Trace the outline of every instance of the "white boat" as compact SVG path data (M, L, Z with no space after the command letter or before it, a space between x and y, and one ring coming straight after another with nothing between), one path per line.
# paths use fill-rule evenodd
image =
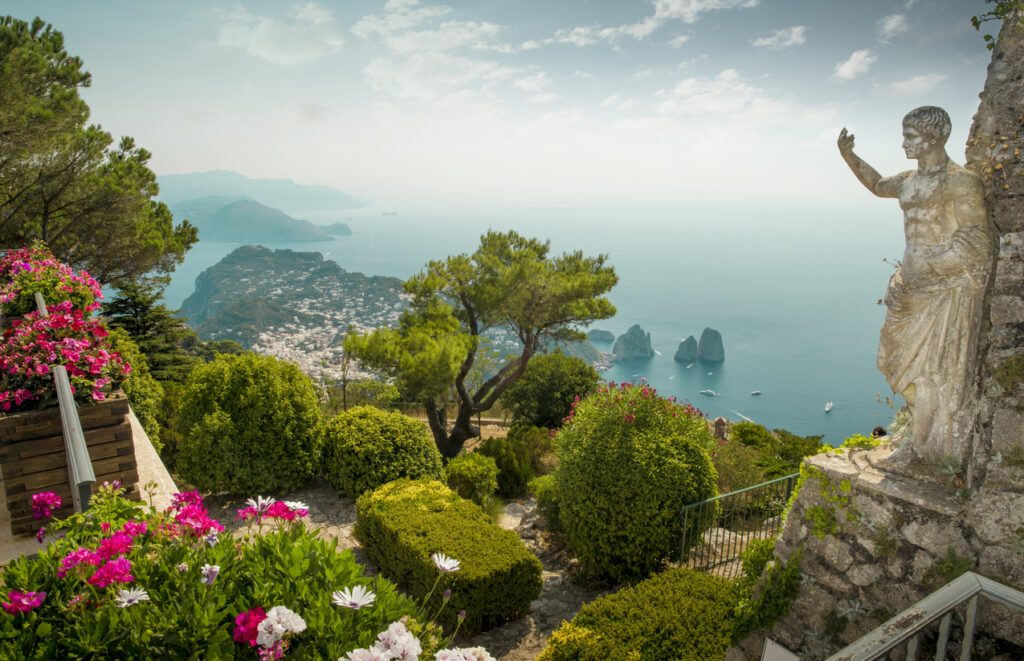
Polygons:
M762 394L762 392L758 390L757 390L750 392L751 396L758 396Z
M694 364L692 361L690 364L686 366L687 369L692 368Z
M718 396L718 393L710 389L708 389L700 391L700 395L701 394L712 397L717 396Z
M707 375L709 376L713 375L713 372L708 372Z
M668 380L673 380L674 378L674 376L670 376L669 375Z
M825 406L825 412L828 413L833 409L834 405L833 401L828 401Z

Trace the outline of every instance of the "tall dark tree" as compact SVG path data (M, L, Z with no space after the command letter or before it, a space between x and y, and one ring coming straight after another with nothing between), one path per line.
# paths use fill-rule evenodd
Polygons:
M77 91L90 84L90 74L82 70L82 60L65 52L62 34L38 18L29 23L7 16L0 19L0 247L13 247L41 239L58 258L88 271L103 284L117 284L152 272L169 273L197 239L195 228L184 222L175 226L167 206L153 199L158 191L155 174L147 167L151 154L126 137L114 148L112 136L97 125L87 125L89 110Z
M549 257L549 244L513 233L489 232L481 238L481 246L471 255L464 254L429 263L426 270L408 280L404 286L413 298L397 329L378 329L364 335L348 334L344 349L365 365L385 372L401 390L415 394L425 406L430 427L442 456L455 457L466 440L479 436L479 429L471 423L473 415L490 409L505 390L520 376L545 340L580 340L586 336L575 327L614 315L615 309L603 295L618 281L613 269L605 264L606 256L584 257L580 251ZM523 349L504 363L490 377L471 390L468 379L474 367L483 332L502 326L516 335ZM444 395L454 386L458 404L457 418L449 430Z
M152 374L157 380L183 382L194 367L202 362L200 358L185 350L182 345L196 335L184 319L175 315L180 311L170 311L162 301L162 293L158 284L151 281L136 280L123 283L112 300L104 303L101 310L109 326L124 329L146 357Z

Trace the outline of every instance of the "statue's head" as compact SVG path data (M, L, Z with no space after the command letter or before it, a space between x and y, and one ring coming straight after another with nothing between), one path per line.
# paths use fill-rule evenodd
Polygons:
M944 109L934 106L923 106L910 111L903 119L903 128L913 128L930 141L940 146L945 145L951 131L951 122L948 114Z

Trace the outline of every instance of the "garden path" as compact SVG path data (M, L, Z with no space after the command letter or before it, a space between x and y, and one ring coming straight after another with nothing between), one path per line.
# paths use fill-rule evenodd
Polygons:
M554 630L565 620L570 620L584 604L602 595L604 591L584 588L572 582L569 575L575 563L571 555L559 546L544 529L533 498L525 498L508 502L498 522L502 527L515 531L526 546L541 560L543 585L541 597L533 602L528 614L520 619L470 638L460 639L459 644L465 646L483 646L499 661L532 661L541 653ZM366 567L368 574L373 575L378 571L366 558L353 534L356 516L354 499L344 497L319 477L308 487L289 494L287 500L301 501L309 506L310 514L307 525L318 530L321 538L337 540L338 549L352 548L357 561ZM231 532L240 535L245 532L245 524L234 519L237 510L245 507L244 499L213 495L204 499L210 514Z

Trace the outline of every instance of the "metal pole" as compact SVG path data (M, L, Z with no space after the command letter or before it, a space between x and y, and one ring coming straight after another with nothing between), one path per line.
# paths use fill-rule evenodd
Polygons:
M91 496L92 486L96 480L78 415L66 368L61 364L52 369L61 416L68 471L73 503L76 512L82 512L88 509ZM34 297L41 316L45 317L49 315L42 293L36 292Z

